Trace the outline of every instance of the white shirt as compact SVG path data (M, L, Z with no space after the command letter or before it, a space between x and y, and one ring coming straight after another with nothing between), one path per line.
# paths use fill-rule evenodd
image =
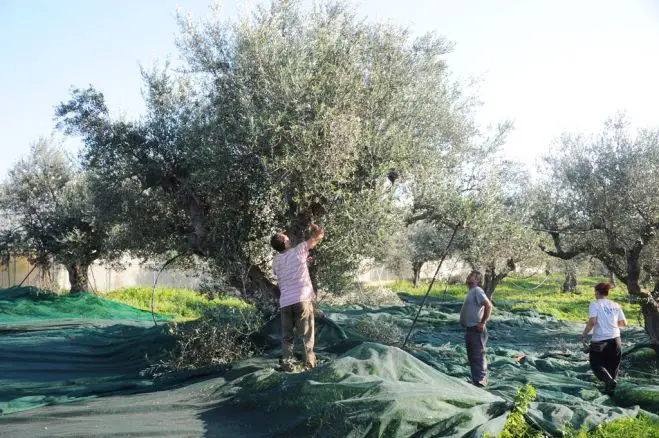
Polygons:
M589 318L596 317L597 321L594 327L592 337L592 341L598 342L619 337L620 335L620 330L618 326L618 321L626 321L625 316L620 306L616 303L605 298L603 298L589 304Z

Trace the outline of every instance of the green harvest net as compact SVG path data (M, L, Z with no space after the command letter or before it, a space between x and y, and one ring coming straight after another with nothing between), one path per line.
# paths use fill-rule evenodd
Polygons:
M461 302L433 299L422 312L410 352L371 342L349 329L356 318L385 319L409 329L419 299L401 294L407 305L372 308L348 306L325 309L330 319L317 320L317 349L321 364L311 372L287 373L277 371L279 332L277 318L269 323L259 338L266 350L265 355L236 363L230 368L219 367L171 374L155 379L145 377L143 371L174 345L165 323L154 326L150 314L88 294L56 297L30 289L0 290L0 437L77 436L378 437L476 437L501 432L518 387L529 382L538 389L538 398L527 415L527 420L549 435L558 435L568 422L576 428L643 413L659 413L659 377L656 373L656 358L651 350L641 349L625 357L624 375L614 398L602 395L590 373L587 358L576 343L582 325L563 322L527 311L514 313L496 310L489 332L490 387L485 390L469 385L469 372L457 313ZM623 333L626 350L646 339L640 328L632 328Z

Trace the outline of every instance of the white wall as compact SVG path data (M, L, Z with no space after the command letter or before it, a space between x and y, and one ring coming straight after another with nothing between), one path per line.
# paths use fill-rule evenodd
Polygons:
M94 264L89 273L89 285L95 291L106 291L129 287L151 287L159 266L152 263L142 264L135 260L126 259L124 265L125 269L114 269L98 263ZM57 266L47 273L36 268L22 285L54 290L68 290L70 286L66 269L62 266ZM0 288L5 288L17 285L23 280L32 268L24 258L12 258L7 265L0 265ZM198 288L200 278L187 275L181 270L173 268L162 272L158 280L158 287L177 287ZM357 277L357 281L365 283L378 283L394 281L402 277L382 267L365 261ZM440 270L439 277L444 279L453 276L465 277L470 270L468 265L452 259L446 259ZM431 279L437 267L437 262L427 262L421 270L421 279ZM401 279L411 279L412 275L411 266L405 268L405 272Z
M97 263L92 266L89 273L89 285L95 291L106 291L129 287L152 286L157 271L151 265L143 265L135 261L126 260L125 269L113 269L107 266ZM40 269L33 270L23 285L55 290L68 290L70 286L66 269L62 266L56 266L49 272L45 272ZM0 265L0 288L5 288L17 285L26 277L32 268L24 258L12 258L7 265ZM184 272L174 269L169 269L162 272L158 280L158 287L183 287L196 288L199 282L198 278L187 276Z

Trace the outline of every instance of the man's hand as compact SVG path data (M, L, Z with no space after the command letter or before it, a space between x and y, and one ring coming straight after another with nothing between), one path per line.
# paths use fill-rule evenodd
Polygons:
M313 223L309 227L312 233L310 238L307 241L307 245L308 249L314 248L324 237L324 232L323 228Z
M485 331L485 323L479 323L477 326L477 330L480 334L481 333Z

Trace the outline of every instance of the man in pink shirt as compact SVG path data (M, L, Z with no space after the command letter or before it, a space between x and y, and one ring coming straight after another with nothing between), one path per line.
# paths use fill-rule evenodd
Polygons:
M311 237L293 248L286 233L276 233L271 240L271 245L278 252L273 261L273 271L278 280L280 292L280 303L282 327L282 351L285 367L292 360L296 329L302 335L305 354L305 366L308 370L316 365L316 358L313 351L314 345L314 306L315 294L309 274L307 263L310 249L315 247L324 237L324 230L316 224L310 224Z

